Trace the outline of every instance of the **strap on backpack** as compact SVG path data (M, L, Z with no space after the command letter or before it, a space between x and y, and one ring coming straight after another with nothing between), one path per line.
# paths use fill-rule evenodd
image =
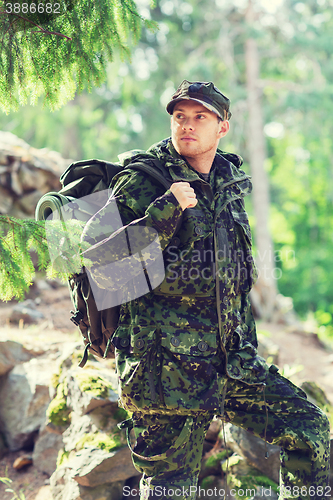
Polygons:
M153 158L146 161L130 163L120 172L114 176L118 178L121 174L126 174L130 170L135 170L142 171L148 174L156 180L161 184L168 190L173 182L173 181L170 177L169 173L162 164L157 158ZM152 163L155 165L154 167L149 165L148 162Z
M173 182L167 170L157 158L152 158L146 161L152 162L155 166L154 168L146 163L148 162L139 162L130 164L120 172L116 174L117 178L124 174L128 173L128 170L132 170L130 169L141 171L147 173L161 184L167 189L169 189ZM177 224L174 235L177 234L181 226L183 218L183 214L178 221Z

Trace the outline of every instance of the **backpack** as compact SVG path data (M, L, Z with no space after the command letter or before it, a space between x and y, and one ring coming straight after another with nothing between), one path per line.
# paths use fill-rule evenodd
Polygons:
M129 170L137 170L145 172L156 180L168 190L173 182L167 170L156 157L152 156L140 161L140 151L135 156L131 158L131 162L125 161L125 166L120 163L113 163L95 159L72 162L59 178L62 185L61 191L47 193L40 199L37 205L35 215L36 220L46 220L54 212L71 201L71 206L75 206L75 200L91 194L104 191L106 194L105 203L109 194L109 187L113 178ZM98 310L85 268L83 267L80 273L72 274L68 279L70 293L74 308L71 312L70 320L78 327L82 335L85 348L83 356L79 366L84 367L88 358L88 350L96 356L104 358L114 357L114 348L112 344L112 338L118 323L120 306L115 306L102 310ZM80 211L73 215L80 220L88 221L95 212L90 204L86 206L80 201Z

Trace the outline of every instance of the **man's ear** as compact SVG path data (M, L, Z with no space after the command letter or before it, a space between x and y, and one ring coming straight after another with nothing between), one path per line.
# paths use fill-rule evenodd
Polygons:
M223 137L228 133L229 129L229 122L228 120L224 120L219 122L219 138Z

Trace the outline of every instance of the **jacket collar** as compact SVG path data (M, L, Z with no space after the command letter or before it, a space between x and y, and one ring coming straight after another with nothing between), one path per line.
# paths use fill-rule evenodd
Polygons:
M121 162L126 165L134 161L147 160L153 156L158 158L168 170L173 181L185 181L189 182L198 181L205 182L199 174L182 156L177 153L172 143L171 138L167 138L151 146L146 152L141 150L133 150L119 155ZM215 170L214 174L218 174L217 179L216 190L224 189L224 187L239 181L248 180L251 178L239 167L244 163L240 156L217 149L217 151L212 168Z
M197 171L187 163L185 159L177 153L171 141L171 137L152 146L147 152L156 155L164 164L169 170L171 178L175 181L188 181L203 180ZM246 174L240 167L243 162L242 158L238 155L224 152L218 148L217 151L212 168L216 169L217 176L219 180L217 188L220 189L225 185L250 178Z

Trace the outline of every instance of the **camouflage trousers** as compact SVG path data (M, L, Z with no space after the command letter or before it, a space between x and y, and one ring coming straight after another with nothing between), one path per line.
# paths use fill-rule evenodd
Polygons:
M290 498L305 500L330 499L328 482L329 466L329 423L327 417L319 408L308 401L304 392L278 373L268 373L265 388L247 385L239 381L228 379L223 419L249 431L253 434L281 447L280 490L279 500ZM133 428L136 441L132 456L136 469L142 473L140 492L140 499L177 500L195 500L205 435L214 415L202 413L194 416L133 414Z

